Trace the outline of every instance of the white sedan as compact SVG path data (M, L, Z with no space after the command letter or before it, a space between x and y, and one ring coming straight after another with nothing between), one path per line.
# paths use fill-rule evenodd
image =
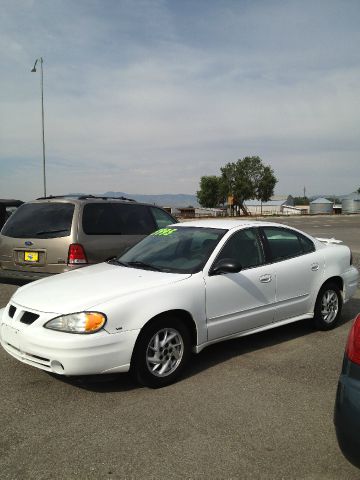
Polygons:
M205 220L173 225L151 234L120 257L109 261L31 283L17 290L6 307L0 311L0 337L3 348L18 360L41 369L63 375L82 375L132 371L141 384L156 387L168 385L180 376L192 352L198 352L212 343L261 331L303 319L313 319L316 327L323 330L331 329L338 323L342 306L356 291L359 273L353 265L349 248L332 239L319 240L295 229L268 222L225 220Z

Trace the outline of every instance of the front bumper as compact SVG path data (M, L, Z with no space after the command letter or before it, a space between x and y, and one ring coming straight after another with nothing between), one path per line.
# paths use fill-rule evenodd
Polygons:
M138 335L139 330L126 331L114 334L110 334L103 330L93 334L84 335L53 331L47 329L42 326L43 322L53 318L54 314L41 314L41 325L37 325L37 320L31 325L26 325L17 320L21 312L13 318L8 317L8 307L0 311L0 343L5 350L16 359L24 363L49 372L70 376L125 372L129 371L132 352Z

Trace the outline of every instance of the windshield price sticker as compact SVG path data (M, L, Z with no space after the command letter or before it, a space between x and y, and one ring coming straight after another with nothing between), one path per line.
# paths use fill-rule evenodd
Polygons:
M172 234L177 231L177 229L165 228L161 229L160 229L151 234L153 236L168 236Z

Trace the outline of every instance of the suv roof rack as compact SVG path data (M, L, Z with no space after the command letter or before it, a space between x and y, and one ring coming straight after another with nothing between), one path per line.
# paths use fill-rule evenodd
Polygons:
M82 195L51 195L37 198L36 200L50 199L63 198L70 198L82 200L91 199L100 199L105 200L112 199L126 201L132 202L136 202L136 200L128 198L123 196L119 197L109 196L98 196L90 194L86 194Z
M123 196L119 197L109 196L99 196L93 195L89 194L91 195L82 195L78 197L79 200L92 199L101 199L105 200L112 199L127 201L131 202L135 202L135 200L133 199L127 198Z
M77 195L51 195L47 196L44 196L36 198L36 200L50 199L57 198L77 198Z

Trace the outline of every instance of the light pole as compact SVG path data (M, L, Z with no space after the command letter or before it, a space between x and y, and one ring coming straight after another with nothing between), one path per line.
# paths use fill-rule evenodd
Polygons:
M43 154L43 181L44 195L46 198L46 180L45 159L45 150L44 129L44 106L43 85L43 58L41 57L35 61L33 69L30 71L33 72L33 73L37 71L36 68L37 62L40 61L41 71L41 97L42 119L42 134Z

